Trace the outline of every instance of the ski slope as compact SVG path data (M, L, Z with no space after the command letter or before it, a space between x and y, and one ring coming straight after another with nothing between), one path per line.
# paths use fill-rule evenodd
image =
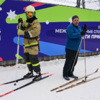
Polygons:
M67 6L74 7L76 7L76 4L77 0L29 0L32 1L41 2L46 3L55 4ZM85 0L85 8L88 9L95 10L99 10L100 8L100 2L99 4L100 1L98 0ZM81 0L80 4L80 8L82 8L82 0Z
M49 91L52 89L69 81L64 80L62 76L63 64L64 66L65 59L55 59L57 60L45 61L41 61L40 63L41 65L41 69L42 73L47 72L51 73L49 74L54 74L54 75L48 78L35 83L20 90L14 92L3 97L0 97L0 100L100 100L100 79L97 79L88 83L83 84L81 85L62 92L56 93L55 91L53 92ZM20 64L16 67L17 66L12 67L8 66L9 67L0 67L0 84L11 80L15 80L15 76L18 78L20 78L28 72L26 65L27 64ZM100 68L100 55L96 56L86 57L86 64L87 72L88 74L93 72L98 68ZM31 81L31 79L27 79L29 80L19 81L15 87L14 84L4 85L5 86L0 86L0 95L4 93L14 89L26 83ZM84 58L79 57L78 63L77 64L75 68L74 74L80 77L83 76L84 76L85 72L84 62ZM99 72L87 78L89 79L98 76L100 76L100 71L97 71ZM17 75L14 74L17 72ZM69 79L72 80L72 78Z

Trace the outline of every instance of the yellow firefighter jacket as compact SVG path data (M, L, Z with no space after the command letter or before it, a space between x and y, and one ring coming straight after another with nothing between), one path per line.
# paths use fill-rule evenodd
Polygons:
M38 52L39 48L38 50L39 43L40 42L38 42L40 38L39 35L41 30L41 26L38 20L36 18L35 21L34 19L32 23L29 23L25 21L21 24L22 26L21 30L18 30L18 35L24 35L26 31L29 33L30 38L24 38L23 43L25 50L24 48L24 53L37 54L38 54Z

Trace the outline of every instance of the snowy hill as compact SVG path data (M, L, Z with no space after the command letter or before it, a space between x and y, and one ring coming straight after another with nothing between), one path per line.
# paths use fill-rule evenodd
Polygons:
M52 89L58 86L68 82L69 81L64 80L62 76L62 71L65 60L66 59L55 59L57 60L46 61L42 61L40 62L41 66L42 73L47 72L51 73L49 74L54 74L54 75L48 78L35 83L20 90L14 92L5 96L6 97L1 97L0 100L100 100L100 79L97 79L88 83L86 83L68 90L66 90L62 92L56 93L55 91L53 92L49 91ZM9 67L0 67L0 84L8 81L16 79L15 78L15 69L17 69L17 78L20 78L28 72L26 65L27 64L19 64L19 66L17 68L8 66ZM97 68L100 68L100 54L99 56L95 56L89 57L86 58L87 68L87 74L94 72ZM27 79L29 80L19 81L15 87L14 84L4 85L5 86L0 86L0 95L4 93L14 89L26 83L31 81L31 79ZM85 72L84 63L84 58L79 58L79 59L74 72L75 72L74 74L80 77L83 76L84 76ZM97 76L100 76L100 70L99 72L91 76L87 78L90 79ZM74 79L69 79L72 80Z
M76 7L76 4L77 0L29 0L32 1L41 2L55 4L64 5L74 7ZM99 10L100 8L100 2L99 4L100 0L85 0L85 7L86 9ZM82 8L82 0L81 0L80 4L81 3L80 7Z

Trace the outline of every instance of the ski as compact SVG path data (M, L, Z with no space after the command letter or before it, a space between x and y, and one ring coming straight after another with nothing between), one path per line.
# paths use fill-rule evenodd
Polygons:
M53 75L54 74L50 74L50 75L45 76L38 80L35 80L35 78L30 82L23 85L15 89L5 93L1 95L0 96L1 97L2 97L9 94L14 92L25 87L30 85L37 81L39 81L47 78Z
M22 78L15 80L11 81L1 84L0 85L0 86L12 83L17 82L28 79L35 77L36 76L33 76L29 78ZM42 73L42 75L44 75L48 74L48 72L46 73Z
M86 77L87 78L89 76L94 74L98 72L98 70L97 68L95 72L94 70L94 72L87 75L79 78L76 80L69 81L69 82L59 86L51 90L52 91L56 90L65 86L75 82L80 80Z
M74 85L69 86L63 89L56 91L57 92L61 92L65 90L69 89L82 84L92 81L96 79L100 78L100 76L93 78L86 81L82 80L84 81L79 82Z

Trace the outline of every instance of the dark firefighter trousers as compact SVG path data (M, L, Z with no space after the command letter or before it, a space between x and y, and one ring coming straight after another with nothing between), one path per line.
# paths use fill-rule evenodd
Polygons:
M38 58L38 55L32 55L28 53L24 53L24 57L29 70L30 71L32 72L33 70L37 73L38 73L42 70L40 70L40 66Z

